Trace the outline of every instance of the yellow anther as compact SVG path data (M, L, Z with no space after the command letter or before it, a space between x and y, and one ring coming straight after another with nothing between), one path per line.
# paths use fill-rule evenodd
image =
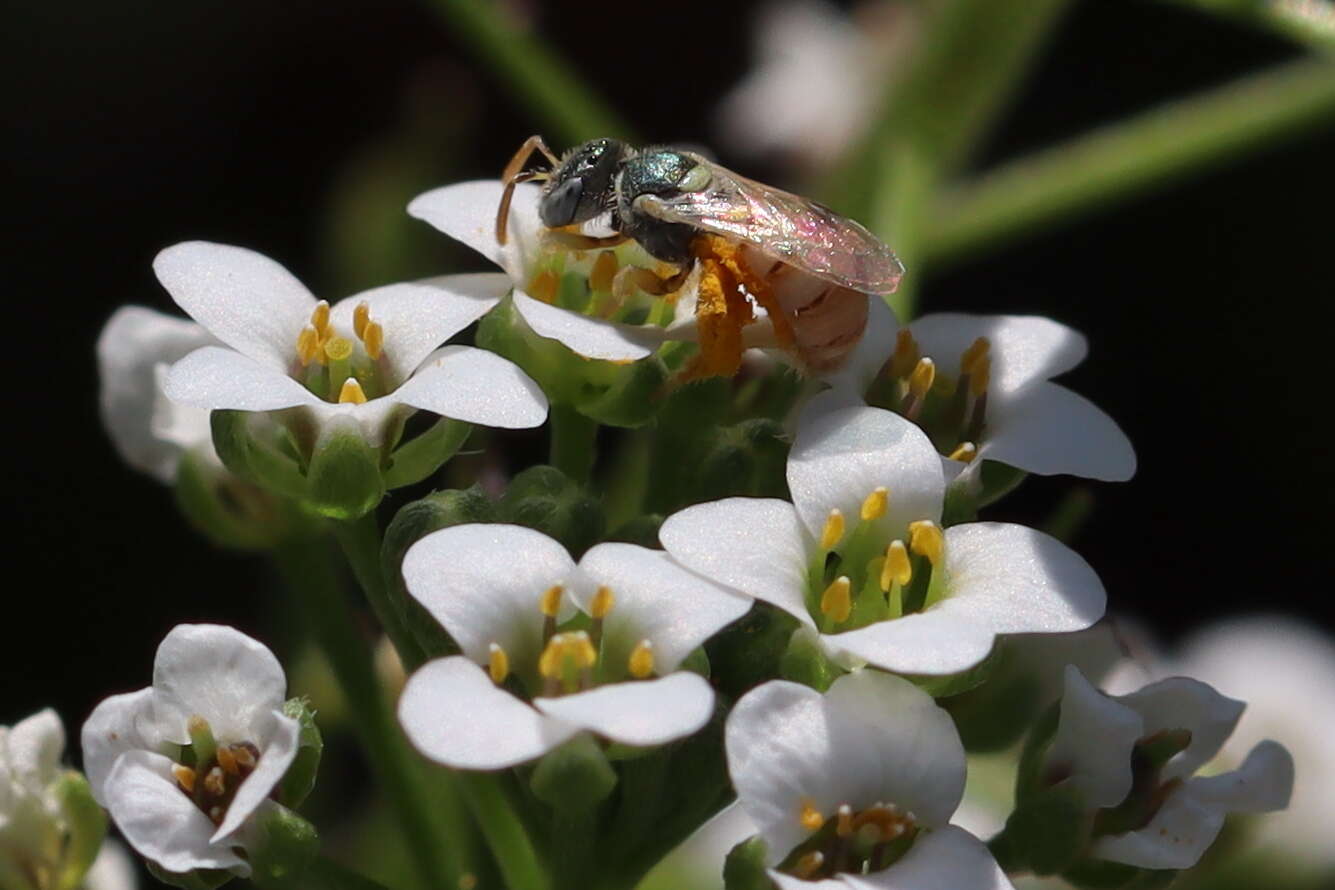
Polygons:
M815 876L823 866L825 861L824 855L819 851L813 851L801 856L793 868L794 875L800 879L807 880Z
M557 634L550 639L539 658L538 667L541 676L551 679L560 679L563 664L568 647L568 634Z
M977 453L977 449L973 442L966 441L961 443L948 455L949 459L967 463L972 461Z
M193 793L197 776L195 770L182 765L177 764L172 766L172 773L178 784L182 789L188 793Z
M810 832L818 831L824 824L825 820L823 815L810 799L804 799L800 813L800 820L802 827Z
M313 326L308 325L299 333L296 347L298 357L303 367L308 365L312 359L316 359L322 356L319 335Z
M369 306L367 302L363 301L358 303L354 309L353 318L353 327L355 335L360 339L364 339L364 332L367 324L370 318Z
M979 337L962 353L960 364L960 374L971 374L975 363L987 355L990 349L990 341L984 337Z
M234 747L231 752L236 762L240 769L245 770L253 769L257 763L256 755L252 753L251 749L243 745L239 745Z
M568 651L576 666L582 670L593 668L597 662L597 652L588 633L584 631L578 631L569 635L571 638Z
M832 508L828 516L822 531L820 545L822 550L832 550L842 540L845 530L845 522L842 512L837 508Z
M991 359L988 355L984 355L974 362L970 375L970 392L976 399L986 393L990 383Z
M851 613L852 605L850 579L846 576L840 576L830 583L821 596L820 609L823 614L836 624L846 621Z
M895 350L890 365L890 375L896 379L905 377L915 368L921 355L919 346L908 328L901 328L897 334Z
M528 294L534 298L546 303L554 303L557 294L559 283L555 274L548 269L542 269L533 276L527 289Z
M837 815L836 834L840 837L846 838L851 836L854 830L852 809L849 805L843 804L838 808Z
M367 400L366 394L357 379L353 377L349 377L343 383L338 396L338 403L364 404Z
M893 540L887 549L880 579L880 586L882 590L887 592L891 590L893 585L907 586L912 578L912 570L908 552L902 540Z
M885 514L888 502L888 490L882 486L875 489L865 498L861 505L860 516L862 520L867 521L878 519Z
M652 644L648 639L639 642L632 651L628 660L628 669L630 674L637 679L645 679L654 673L655 663Z
M933 522L929 520L922 520L910 524L910 550L915 554L926 556L934 568L940 565L944 554L944 538L941 529Z
M328 361L341 361L349 359L354 351L353 343L345 337L333 336L323 341L323 352Z
M310 317L310 323L319 334L323 337L329 329L330 311L330 307L327 301L321 300L316 305Z
M615 604L615 596L610 587L603 585L598 587L590 602L589 613L594 620L602 620L611 610Z
M218 763L226 773L234 775L239 775L239 770L236 758L230 748L226 746L222 746L217 749L216 756Z
M539 608L543 615L550 618L555 618L558 614L564 589L562 585L558 584L550 587L541 594L539 602Z
M507 678L510 672L510 664L508 656L504 649L498 644L494 642L489 645L488 668L489 675L494 683L499 685Z
M918 361L909 378L909 392L913 397L921 399L931 388L936 378L936 372L935 365L932 359L927 356Z
M222 769L218 766L214 766L209 770L204 779L204 786L206 791L215 796L221 796L226 790L225 775Z
M589 281L591 289L598 292L610 292L614 278L618 270L619 264L615 254L611 251L602 251L597 257L590 272Z
M384 336L384 329L378 322L369 321L365 327L363 334L363 341L366 352L371 360L378 360L383 352Z

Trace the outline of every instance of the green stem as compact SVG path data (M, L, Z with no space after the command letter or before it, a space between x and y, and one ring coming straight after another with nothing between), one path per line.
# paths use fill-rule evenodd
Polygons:
M390 890L386 886L349 869L321 855L315 860L307 874L307 878L313 882L315 890Z
M1175 101L1000 167L939 197L927 232L926 257L932 261L955 258L1145 190L1181 173L1204 171L1208 166L1296 132L1316 119L1335 115L1335 63L1307 60L1287 64L1184 100Z
M572 406L562 403L553 403L550 409L550 463L579 485L587 486L591 478L595 457L595 443L598 427L597 422L580 413Z
M448 818L448 801L427 796L424 766L409 748L379 683L369 648L358 632L350 605L341 595L341 583L325 542L317 537L297 538L288 542L274 554L283 578L296 595L304 617L324 653L355 718L354 725L388 801L397 816L410 852L426 887L453 887L467 869L455 854L456 846L468 833L467 823Z
M425 658L420 646L408 629L405 617L392 601L385 582L381 560L381 538L374 510L357 519L333 523L336 538L369 603L407 670L411 672L421 665Z
M607 136L632 137L631 130L573 71L567 64L531 33L517 26L506 13L505 5L491 0L429 0L428 4L468 42L508 84L528 108L529 112L563 141L572 145L596 137Z
M1222 2L1218 0L1172 0L1173 4L1191 7L1203 12L1217 15L1279 35L1306 45L1319 51L1335 52L1335 10L1326 5L1310 4L1310 12L1297 3L1288 4L1274 0L1233 2Z
M500 870L506 886L512 890L549 890L550 884L549 877L529 837L498 783L499 776L473 772L457 773L458 784Z

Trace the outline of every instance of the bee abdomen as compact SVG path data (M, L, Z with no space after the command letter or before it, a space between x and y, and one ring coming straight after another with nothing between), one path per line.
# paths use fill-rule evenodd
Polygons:
M847 359L865 331L868 315L868 297L862 293L808 274L792 266L762 255L757 251L748 251L747 263L758 272L770 290L774 301L787 316L793 335L793 350L804 369L815 374L827 373L838 369Z

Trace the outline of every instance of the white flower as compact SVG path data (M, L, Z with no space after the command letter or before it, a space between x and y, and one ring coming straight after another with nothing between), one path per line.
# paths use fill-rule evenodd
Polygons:
M381 445L397 420L418 409L473 423L508 428L534 427L545 420L547 402L535 383L510 362L486 351L460 346L436 347L495 306L509 284L501 275L458 275L383 286L346 298L332 307L316 298L281 265L249 249L202 242L187 242L162 250L153 264L158 278L178 304L226 347L205 346L175 363L164 389L173 400L204 409L232 409L255 412L299 408L313 416L317 427L351 420L372 445Z
M31 879L59 867L65 834L64 820L54 787L61 774L60 762L65 742L63 726L54 711L46 709L10 727L0 726L0 884L10 871Z
M1195 773L1218 753L1242 714L1244 703L1224 697L1204 683L1184 677L1167 678L1123 696L1109 696L1094 689L1076 668L1068 667L1057 729L1042 763L1049 784L1065 784L1081 793L1088 806L1100 809L1091 856L1149 869L1185 869L1195 865L1217 836L1228 812L1263 812L1286 808L1293 785L1293 760L1280 744L1267 740L1255 745L1237 771L1200 777Z
M119 307L102 329L96 349L100 378L100 405L103 422L120 456L133 467L170 484L183 452L195 452L216 465L207 410L172 402L162 391L169 365L201 347L219 342L196 323L137 306Z
M515 525L459 525L429 534L407 551L402 570L408 589L448 631L463 653L429 662L410 677L399 704L399 718L410 739L427 756L453 767L485 770L502 768L535 759L583 730L630 746L654 746L696 732L713 712L713 690L698 674L676 670L685 657L721 628L746 612L748 602L674 565L663 553L628 544L607 543L591 548L577 565L559 543L536 531ZM589 617L588 631L569 629L577 608Z
M235 848L243 847L246 825L263 807L276 806L269 798L297 754L299 724L282 712L286 682L281 665L266 647L232 628L212 625L180 625L170 632L157 650L151 688L110 697L97 706L81 730L85 767L94 796L106 808L131 847L168 871L182 873L198 869L229 869L242 876L249 875L249 864Z
M704 823L653 868L639 886L643 890L679 890L684 887L694 890L724 890L723 870L726 858L734 846L756 834L756 827L740 804L734 801Z
M692 339L693 290L688 283L674 303L644 295L614 296L611 289L617 271L627 265L667 272L667 268L632 241L601 251L572 251L552 241L537 212L540 189L532 184L517 185L509 213L507 244L498 245L495 233L497 208L504 188L499 180L476 180L438 188L418 196L408 205L408 213L477 251L503 269L515 288L512 297L516 310L537 335L558 341L585 358L623 362L646 358L669 337Z
M84 878L82 886L83 890L136 890L138 883L137 874L132 860L123 846L112 840L106 840L99 851L98 856Z
M819 411L862 401L902 413L923 427L954 471L977 472L985 459L1042 475L1066 474L1109 481L1127 480L1135 473L1136 459L1131 443L1113 420L1091 402L1050 380L1080 364L1088 350L1083 335L1050 319L1034 316L994 316L941 313L924 316L901 329L889 307L872 299L867 331L845 367L830 380L834 389L817 397L808 410Z
M771 680L743 696L728 718L725 734L728 767L740 803L765 842L771 878L784 890L842 890L962 888L981 890L1011 886L985 846L976 837L949 822L963 795L966 767L964 751L951 718L930 697L905 680L873 670L863 670L837 679L824 696L803 685Z
M786 472L793 503L770 499L733 498L689 507L667 518L659 535L672 558L700 574L781 608L817 632L826 651L850 667L865 662L900 673L946 675L970 668L988 655L998 634L1074 631L1087 627L1103 615L1106 597L1097 576L1081 558L1051 536L1019 525L985 522L939 527L946 485L941 462L928 438L915 426L894 413L859 406L816 414L798 429Z

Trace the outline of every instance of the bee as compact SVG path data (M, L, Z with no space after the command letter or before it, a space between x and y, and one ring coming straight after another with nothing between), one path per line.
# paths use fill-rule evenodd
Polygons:
M809 373L825 373L840 368L860 339L867 324L868 296L894 292L905 270L891 249L864 227L815 202L741 176L693 152L667 147L634 148L612 137L591 140L557 157L536 134L525 141L502 173L503 191L496 219L496 240L505 244L510 203L517 183L541 181L539 216L550 237L574 250L596 249L634 240L650 255L678 271L665 277L635 266L618 271L618 288L632 285L651 295L672 297L699 268L696 311L701 351L682 375L686 379L736 374L743 349L742 328L755 320L754 306L762 307L771 322L775 340ZM578 226L601 217L606 217L614 234L598 238L581 233ZM534 152L542 152L551 167L545 170L524 170Z

